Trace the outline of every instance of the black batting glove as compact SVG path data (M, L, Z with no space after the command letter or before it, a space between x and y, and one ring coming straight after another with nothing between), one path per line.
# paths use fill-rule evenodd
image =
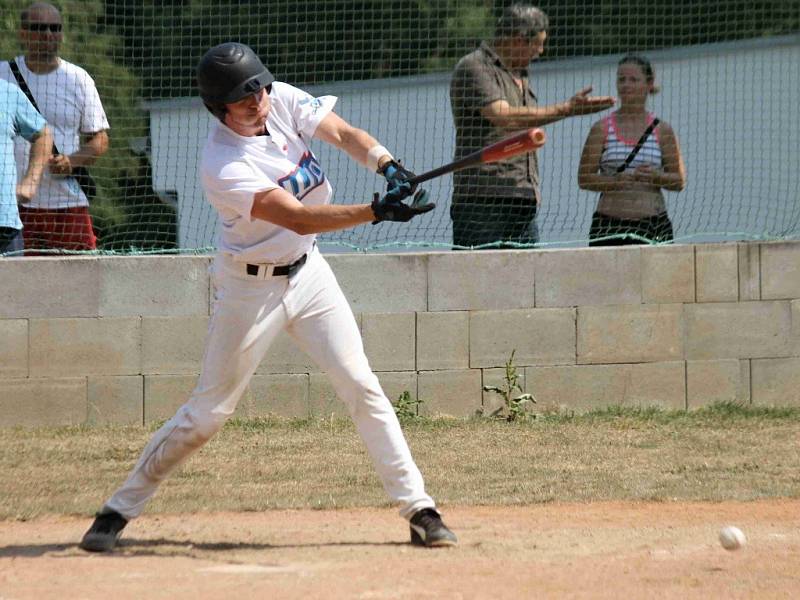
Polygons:
M387 195L397 200L401 200L410 195L416 190L416 185L411 185L410 180L416 175L394 160L391 160L384 165L378 172L383 175L387 182Z
M395 199L389 192L382 199L379 194L375 193L371 206L375 219L372 224L374 224L384 221L407 222L416 216L430 211L435 208L435 203L428 202L428 192L425 190L418 190L414 196L410 204L406 204L399 199ZM411 195L407 193L402 197L404 198Z

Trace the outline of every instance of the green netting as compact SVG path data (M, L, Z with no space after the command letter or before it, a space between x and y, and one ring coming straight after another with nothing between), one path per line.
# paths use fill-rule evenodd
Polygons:
M508 3L479 0L359 1L221 1L66 0L58 4L65 22L61 56L85 68L94 78L111 126L111 149L90 169L99 191L90 206L100 252L152 252L205 251L215 246L215 212L205 203L197 178L198 155L211 121L195 94L193 70L208 47L231 39L251 45L279 79L316 93L338 95L337 113L369 131L415 172L427 170L453 160L456 137L450 101L451 78L456 62L492 37L497 18ZM684 191L664 193L675 241L794 238L800 233L800 120L796 119L800 85L800 0L565 0L540 3L550 22L544 54L530 66L530 84L541 106L564 101L585 85L593 85L595 95L616 95L616 62L629 51L643 54L652 62L661 91L649 100L648 109L672 125L680 141L688 179ZM577 171L585 138L602 114L569 118L545 127L549 142L538 154L542 203L536 217L538 247L587 244L599 194L579 189ZM427 183L438 209L407 224L368 225L321 236L322 247L364 250L453 246L453 176L445 176ZM314 148L334 187L335 203L366 202L384 183L339 152L315 142ZM20 10L29 3L7 0L0 7L0 59L21 54L17 37ZM593 237L656 242L650 229L600 223ZM475 199L487 195L480 180L462 194ZM494 220L508 218L510 202L493 199L501 208ZM529 248L533 239L522 236L504 245ZM483 247L501 246L481 239Z

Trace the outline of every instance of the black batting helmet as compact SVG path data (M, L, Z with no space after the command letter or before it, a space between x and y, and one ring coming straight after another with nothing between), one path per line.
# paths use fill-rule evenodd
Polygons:
M271 84L275 78L251 48L243 44L235 42L228 42L216 46L207 51L200 61L197 68L197 82L202 100L212 113L221 118L217 111L224 113L224 105L239 101Z

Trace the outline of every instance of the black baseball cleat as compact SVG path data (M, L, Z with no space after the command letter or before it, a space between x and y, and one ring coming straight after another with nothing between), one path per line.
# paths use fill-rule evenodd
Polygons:
M79 545L80 548L89 552L109 552L113 550L117 543L122 531L128 522L124 517L115 511L111 510L104 512L97 513L94 521L90 528L84 535Z
M447 527L443 522L439 513L434 508L426 508L420 510L414 514L410 520L411 543L414 545L430 547L447 547L457 545L458 541L456 535L451 531Z

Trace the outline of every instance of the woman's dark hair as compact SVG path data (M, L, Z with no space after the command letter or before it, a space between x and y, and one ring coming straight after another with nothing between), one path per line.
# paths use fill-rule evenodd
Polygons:
M661 89L655 85L655 75L654 70L650 61L640 55L628 54L618 61L618 67L627 64L634 64L640 67L645 76L647 82L652 85L650 93L653 94L657 93Z

